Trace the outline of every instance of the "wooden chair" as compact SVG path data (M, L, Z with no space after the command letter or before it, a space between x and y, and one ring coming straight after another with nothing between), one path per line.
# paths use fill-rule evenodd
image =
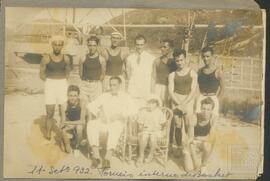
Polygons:
M169 143L169 137L170 131L171 121L173 117L173 113L169 108L163 107L161 109L163 113L164 113L166 117L166 121L164 126L162 130L165 136L158 140L158 147L156 150L154 155L156 160L164 166L165 166L168 159ZM138 139L139 125L137 121L138 120L129 120L127 123L127 130L126 134L127 134L126 138L127 138L126 144L128 148L127 149L127 161L130 162L133 160L137 160L136 159L138 155L138 143L139 137ZM145 107L140 109L138 115L142 111L146 109Z

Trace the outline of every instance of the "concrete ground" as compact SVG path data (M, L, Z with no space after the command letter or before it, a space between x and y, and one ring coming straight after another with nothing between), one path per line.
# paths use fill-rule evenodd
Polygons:
M5 96L5 111L4 134L4 177L18 177L38 178L42 177L55 178L87 178L100 177L107 178L117 176L120 178L177 178L206 178L206 176L200 175L188 175L183 171L181 154L179 157L173 157L171 154L165 168L157 162L155 162L138 167L133 163L122 162L117 157L113 158L111 165L112 169L106 170L89 169L91 162L82 152L77 158L72 154L65 154L59 147L58 143L53 138L51 142L46 141L43 136L45 110L43 98L42 94L27 95L22 93L14 93ZM217 141L215 146L207 168L208 177L219 178L239 178L245 176L245 178L253 178L256 174L257 169L260 157L260 134L261 128L257 125L243 122L232 116L224 118L223 116L217 123Z

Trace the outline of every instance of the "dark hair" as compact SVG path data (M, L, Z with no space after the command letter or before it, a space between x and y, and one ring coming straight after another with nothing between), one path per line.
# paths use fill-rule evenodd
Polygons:
M184 116L184 115L183 111L177 108L173 110L173 114L179 116L180 117Z
M183 49L176 48L175 50L174 48L173 56L174 58L180 56L180 55L184 55L185 59L186 57L186 51Z
M206 98L201 101L201 105L206 104L211 104L212 106L212 110L214 108L215 104L212 98L208 97Z
M163 38L162 43L168 43L170 48L172 48L174 45L173 41L169 39L164 39Z
M212 47L207 47L209 46L205 47L201 50L201 53L205 53L209 51L211 54L212 56L214 53L214 51Z
M122 82L121 78L118 76L112 76L111 78L110 76L110 81L113 80L117 80L120 85Z
M135 42L136 44L136 40L144 40L145 44L147 41L144 35L138 34L135 38Z
M74 85L70 85L68 88L68 93L72 91L76 91L78 94L79 95L80 94L80 90L78 86Z
M160 106L159 103L159 101L158 100L153 98L153 99L148 100L147 103L154 103L159 106Z
M87 39L87 43L89 43L89 41L95 41L97 44L98 46L99 42L99 38L96 36L91 36Z

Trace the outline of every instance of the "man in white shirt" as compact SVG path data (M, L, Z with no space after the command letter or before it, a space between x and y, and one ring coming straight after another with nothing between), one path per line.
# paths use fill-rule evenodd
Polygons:
M110 78L110 83L111 91L104 93L88 105L87 108L90 114L91 114L96 118L89 121L87 127L87 137L93 152L92 168L97 168L101 162L101 158L99 152L99 137L101 132L107 132L108 134L107 147L107 151L105 157L103 161L102 167L110 167L110 159L113 151L116 147L124 127L124 123L127 119L128 116L132 114L132 110L129 108L132 108L131 103L129 96L125 93L120 91L122 82L120 77L114 76Z
M145 99L153 92L154 86L153 73L154 63L155 57L147 52L145 50L146 38L142 35L138 35L135 39L135 48L136 52L129 55L127 58L126 68L128 80L129 80L128 87L128 91L131 96L135 98L141 99Z

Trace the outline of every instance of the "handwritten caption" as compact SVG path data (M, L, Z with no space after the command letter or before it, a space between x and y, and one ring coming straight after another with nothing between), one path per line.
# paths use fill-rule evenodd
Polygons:
M125 170L116 170L108 168L104 168L90 169L92 168L77 165L73 166L65 165L58 167L50 166L52 167L46 167L42 165L33 165L35 166L31 166L30 171L26 172L32 175L41 175L45 174L54 175L63 175L68 173L72 174L81 175L88 175L90 176L95 174L96 173L101 177L121 177L125 178L148 177L157 177L170 178L191 177L195 177L199 178L203 177L207 178L211 177L212 178L225 178L233 174L227 172L223 172L221 168L219 168L215 171L211 173L203 173L199 171L195 172L188 172L180 174L172 171L173 172L167 171L153 170L149 171L149 170L138 171L137 173L129 172Z

